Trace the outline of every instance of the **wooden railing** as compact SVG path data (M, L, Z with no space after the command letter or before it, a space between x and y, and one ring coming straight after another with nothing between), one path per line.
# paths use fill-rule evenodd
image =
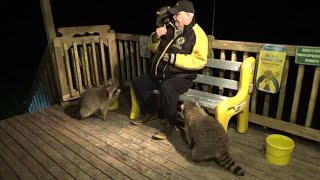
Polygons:
M73 36L78 33L82 35L77 27L67 28L63 31L59 29L64 35L55 39L54 42L57 72L59 76L58 88L60 92L53 92L60 95L60 102L67 102L71 100L79 98L86 88L94 86L101 86L109 77L116 81L131 80L149 71L150 58L141 53L145 45L145 40L149 36L120 33L115 33L111 31L109 26L100 27L97 29L90 27L86 27L85 30L91 32L88 36ZM314 108L320 104L319 87L320 72L319 67L315 67L295 64L295 54L296 46L288 45L283 45L286 49L286 59L282 77L282 85L279 93L275 94L271 94L260 91L253 87L250 106L250 122L286 132L317 141L320 141L320 132L316 126L319 120L319 112ZM234 61L241 61L249 56L255 56L258 62L261 48L264 44L260 43L218 40L208 35L210 52L209 56L225 60ZM227 71L213 72L206 73L219 73L220 76L230 76L230 78L238 80L240 74L234 74ZM219 93L232 97L235 93L231 90L219 88ZM43 78L48 76L48 72L44 71L37 76L44 76L39 78L39 82L47 81ZM311 81L310 85L306 85L304 79ZM97 34L92 32L97 32L99 28L104 29ZM48 88L45 84L41 86Z
M52 65L50 62L50 58L49 49L47 46L42 56L41 62L39 66L38 71L36 74L36 78L35 78L32 86L33 94L31 98L30 102L28 102L28 112L32 112L40 109L47 108L54 104L58 103L58 96L57 92L58 92L55 85L54 77L54 73Z
M118 83L118 74L117 53L115 41L115 33L111 31L109 25L103 26L85 26L79 27L59 28L57 31L63 35L53 40L56 59L57 72L59 78L59 82L58 84L62 101L67 102L73 99L78 99L86 89L92 87L100 87L107 83L108 78L114 79L114 82Z
M141 56L140 50L140 44L139 39L142 37L139 35L128 34L120 33L116 33L116 39L118 50L119 63L120 67L121 80L132 80L141 75L149 70L148 61L149 63L149 58L148 58Z
M275 94L275 95L259 91L254 87L251 99L250 111L251 113L251 122L276 129L284 131L311 139L316 140L319 136L319 131L311 128L312 121L319 124L319 112L316 116L314 112L317 99L320 73L319 75L320 67L308 67L309 73L313 75L306 81L313 81L312 86L306 86L303 80L305 65L301 65L295 64L295 56L296 46L288 45L283 45L286 49L286 59L282 77L283 82L279 94ZM213 50L219 50L221 59L227 57L227 59L236 60L240 59L240 61L249 55L254 55L258 61L259 59L259 53L264 43L241 42L218 40L211 39L211 45ZM305 93L311 93L309 100L305 98L301 101L301 88L303 87ZM308 107L302 107L306 104L302 101L309 101ZM302 118L304 113L306 114L306 118ZM294 71L298 68L297 72ZM307 97L304 93L304 97Z

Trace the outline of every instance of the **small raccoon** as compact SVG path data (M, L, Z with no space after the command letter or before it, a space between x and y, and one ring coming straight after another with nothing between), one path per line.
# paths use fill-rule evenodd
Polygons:
M156 15L156 27L161 27L168 24L171 20L171 16L168 10L170 9L170 6L164 6L160 8L156 13L157 17Z
M236 164L236 162L230 157L228 149L228 136L223 127L215 118L207 114L205 110L195 103L185 101L182 106L182 115L184 119L185 123L185 130L187 142L190 148L192 148L192 160L197 161L206 160L210 160L212 159L219 165L239 176L243 176L244 172L242 168Z
M90 116L99 110L101 111L103 120L106 120L107 112L111 104L116 101L119 97L121 90L117 88L114 84L113 85L110 79L105 87L97 88L91 88L86 91L81 97L80 104L80 112L79 112L81 119L85 118Z

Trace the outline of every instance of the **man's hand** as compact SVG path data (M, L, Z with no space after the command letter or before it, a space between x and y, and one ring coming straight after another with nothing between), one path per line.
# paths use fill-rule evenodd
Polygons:
M166 25L165 25L161 27L158 27L156 30L156 34L157 38L160 38L161 36L166 34L167 32Z
M162 59L164 60L162 61L168 62L169 60L169 54L167 53L165 53Z
M153 34L151 38L152 38L152 42L154 43L158 43L160 40L160 38L161 36L166 34L167 32L166 26L164 24L164 26L156 28L155 34L154 32Z

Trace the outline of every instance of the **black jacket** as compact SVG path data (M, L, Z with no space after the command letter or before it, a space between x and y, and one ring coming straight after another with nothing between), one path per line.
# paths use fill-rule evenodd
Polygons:
M192 21L189 25L185 26L182 33L178 35L175 35L176 30L173 25L167 25L167 34L162 36L159 42L152 41L152 37L154 34L153 32L148 46L151 51L155 53L152 60L151 74L158 80L164 80L173 77L182 77L193 80L196 76L197 72L204 67L207 61L208 45L208 41L207 37L205 33L199 25ZM162 60L164 53L169 53L169 61L167 62Z

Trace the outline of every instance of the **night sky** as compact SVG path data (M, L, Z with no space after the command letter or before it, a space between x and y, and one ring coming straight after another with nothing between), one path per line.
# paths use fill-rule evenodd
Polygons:
M198 23L205 31L209 35L214 35L217 39L243 41L299 45L320 46L320 20L317 6L307 1L302 1L296 2L285 0L259 0L226 1L200 0L193 0L196 11L196 19ZM1 7L1 25L2 42L0 67L1 67L0 119L23 113L25 109L23 105L26 99L32 95L32 83L42 54L47 42L44 28L39 0L33 0L31 1L18 1L2 2ZM68 0L66 1L51 1L52 9L56 28L70 26L92 25L109 24L116 32L149 35L154 30L155 12L158 8L164 5L174 5L176 1L172 0L165 0L113 1L111 6L111 1L85 0Z

